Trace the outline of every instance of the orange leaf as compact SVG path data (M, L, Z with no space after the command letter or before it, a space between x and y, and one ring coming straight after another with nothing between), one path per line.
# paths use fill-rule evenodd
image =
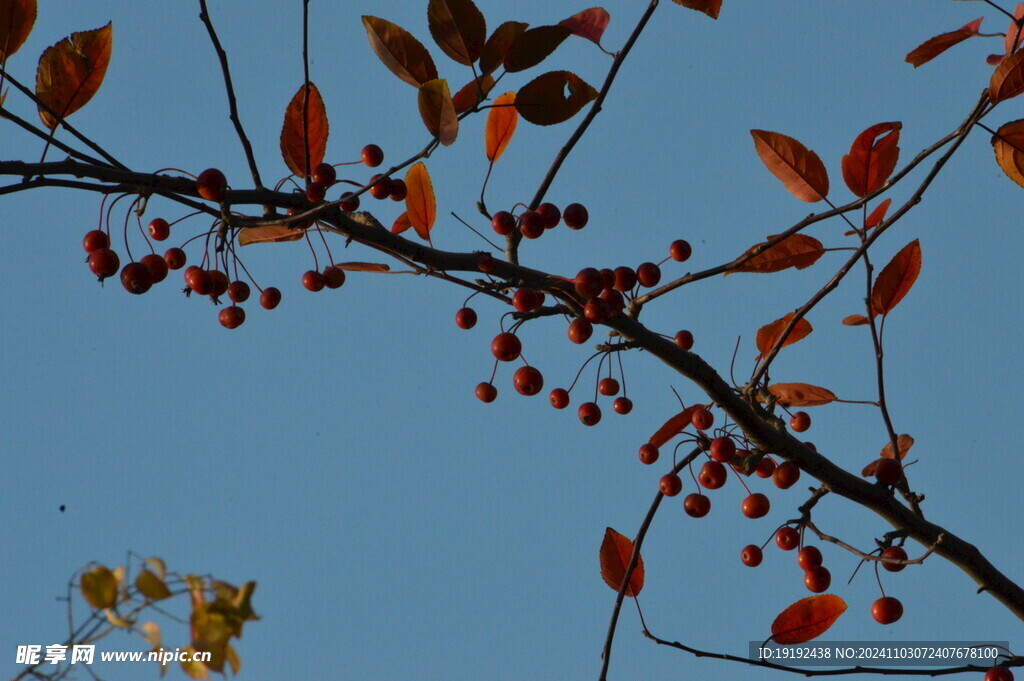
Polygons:
M1014 15L1014 20L1011 20L1004 37L1004 54L1008 55L1014 52L1019 48L1024 37L1024 32L1015 20L1024 18L1024 3L1018 3Z
M495 82L492 76L488 75L478 80L475 78L460 89L452 99L453 105L457 114L466 112L485 99L489 92L493 89Z
M518 120L518 114L514 106L516 98L515 92L508 92L497 98L494 103L494 108L490 109L487 120L485 138L485 150L487 158L493 163L498 160L506 148L514 133Z
M634 548L634 544L631 540L612 529L608 526L599 552L601 575L605 582L616 592L620 591ZM636 564L630 576L629 584L624 592L627 597L636 597L642 589L644 584L644 569L642 557L638 555Z
M799 234L794 234L770 247L752 258L737 268L725 273L729 274L739 272L772 273L794 267L798 269L804 269L814 264L824 253L824 249L820 241L810 236Z
M419 88L418 101L421 117L430 133L438 139L442 145L448 146L455 142L458 132L459 122L453 102L446 81L442 79L436 79L427 82Z
M512 45L519 36L528 28L529 24L520 22L509 21L500 25L487 40L481 52L479 65L482 74L489 75L502 65Z
M802 643L815 639L829 629L836 620L848 607L840 597L830 594L803 598L789 606L776 618L771 627L772 635L771 639L782 646Z
M425 165L419 161L409 169L405 178L407 189L406 205L409 220L417 234L421 238L429 241L429 234L434 224L436 216L436 203L431 181Z
M680 433L687 427L692 424L692 416L695 411L704 405L696 404L686 408L666 421L649 439L649 443L657 447L662 447L676 435Z
M526 30L515 38L505 56L503 61L506 72L516 72L528 69L540 63L548 56L568 37L572 34L571 30L565 26L542 26Z
M371 47L387 68L402 80L418 88L423 84L438 77L436 67L430 55L420 42L400 26L374 16L363 16L362 20L367 32Z
M432 36L442 51L456 62L468 66L478 59L486 37L485 19L472 0L430 0L427 11L429 28Z
M329 128L325 107L320 92L314 84L309 82L308 108L305 108L305 127L303 123L304 105L307 101L305 84L300 87L291 100L286 110L280 140L281 153L287 166L297 177L304 178L308 176L310 170L322 162L325 154ZM306 162L307 140L308 138L308 163Z
M866 325L870 322L866 316L857 314L846 316L842 321L842 325L853 326Z
M597 98L598 94L596 90L576 75L567 71L553 71L541 75L525 85L517 92L515 103L517 111L528 121L537 125L553 125L569 119L587 104ZM564 96L567 88L570 96Z
M899 151L898 142L902 124L898 122L876 124L862 132L855 140L848 155L842 158L842 171L844 180L850 189L856 196L863 197L879 189L891 175L897 163Z
M1007 123L1000 127L997 132L991 139L997 163L1006 175L1020 186L1024 187L1024 119Z
M989 91L989 97L992 103L997 103L1014 97L1024 92L1024 51L1018 51L1004 59L994 70L990 80Z
M610 21L610 14L601 7L594 7L580 12L560 22L559 25L569 28L573 34L590 40L599 46L602 37Z
M0 64L4 64L8 58L16 52L23 44L32 30L37 14L37 0L0 0Z
M884 220L887 211L891 204L892 199L886 199L875 208L866 219L864 225L865 228L874 228Z
M245 227L239 230L237 237L237 241L240 246L256 243L274 243L301 240L304 235L304 230L281 224L252 227Z
M911 64L916 68L933 59L946 50L961 42L978 34L982 18L979 18L954 31L949 32L934 36L917 47L906 56L905 61Z
M899 459L903 460L915 441L913 437L908 434L900 434L897 438L897 445L899 448ZM895 458L892 443L888 442L883 448L880 455L881 458Z
M912 287L920 271L922 258L918 240L914 240L902 249L885 267L877 278L872 289L871 304L873 316L879 314L886 315L899 303Z
M795 139L779 133L759 130L751 130L757 153L764 164L784 185L788 191L801 200L807 202L816 202L825 198L829 190L829 181L826 169L817 155Z
M722 4L722 0L673 0L677 4L705 13L713 19L717 19Z
M36 96L62 118L69 116L81 108L95 95L102 83L111 56L112 40L112 24L94 30L74 33L44 51L37 66ZM48 112L40 108L39 115L44 125L51 130L56 128L58 120Z
M777 383L769 386L768 390L775 398L777 403L785 407L804 407L819 406L833 402L838 398L831 391L822 387L801 383Z
M401 234L413 226L409 218L408 211L401 213L395 221L391 230L393 234Z
M780 339L786 327L794 317L794 313L789 313L783 317L759 329L756 336L756 345L761 354L755 359L760 359L766 356ZM807 319L801 318L785 338L781 345L783 347L793 344L807 336L813 330Z
M385 273L390 272L390 266L386 264L361 262L345 262L341 263L335 263L333 267L346 271L380 273Z

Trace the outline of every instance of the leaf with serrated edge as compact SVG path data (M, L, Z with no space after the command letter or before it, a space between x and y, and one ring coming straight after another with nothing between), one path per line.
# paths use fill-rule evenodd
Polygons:
M31 32L37 17L37 0L0 0L0 64L6 63L7 59L21 47Z
M469 66L478 59L486 37L485 19L472 0L431 0L428 4L428 25L433 38L445 54L462 65Z
M818 156L794 138L778 133L761 130L750 130L758 156L773 175L782 182L786 189L797 198L806 202L815 202L825 199L829 190L829 181L826 169Z
M1017 184L1024 187L1024 118L1006 123L999 128L991 139L997 163L1006 175Z
M329 126L325 107L320 92L314 84L310 82L305 126L303 122L303 108L307 101L305 84L301 85L291 100L286 109L280 140L282 156L290 171L298 177L304 178L308 175L306 162L307 138L309 158L308 166L310 170L320 164L324 158L329 131Z
M39 61L36 82L36 94L40 101L64 119L88 103L101 86L110 60L112 45L112 24L93 30L73 33L68 37L45 50ZM38 113L44 125L52 131L58 124L58 120L41 106Z
M520 88L516 96L516 109L523 118L536 125L550 125L557 124L569 119L577 113L588 103L597 98L598 94L596 90L576 75L567 71L553 71L541 75ZM569 97L564 96L567 88L570 92Z
M876 191L884 184L895 168L899 153L898 141L902 124L898 122L889 122L874 125L859 134L851 146L850 153L844 156L841 163L843 178L848 187L856 196L863 197Z

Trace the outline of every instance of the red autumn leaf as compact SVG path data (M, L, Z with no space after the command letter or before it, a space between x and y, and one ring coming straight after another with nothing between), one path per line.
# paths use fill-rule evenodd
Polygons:
M386 264L361 262L345 262L341 263L335 263L333 267L346 271L378 273L385 273L390 272L390 266Z
M606 531L599 553L601 575L605 582L616 592L620 590L633 552L634 544L631 540L609 527ZM636 597L642 589L644 584L644 569L642 557L638 555L636 564L630 576L629 584L624 592L627 597Z
M916 68L933 59L945 51L959 43L978 34L982 18L978 18L959 29L932 37L907 54L905 61L911 64Z
M599 46L602 37L610 21L610 14L601 7L594 7L580 12L560 22L559 25L569 28L573 34L590 40Z
M848 155L842 158L842 171L844 180L851 191L857 196L862 197L877 191L887 180L895 168L899 153L898 141L902 124L898 122L876 124L862 132L855 140Z
M480 57L480 67L481 73L487 75L493 73L504 61L507 54L515 40L528 28L529 24L521 22L509 21L502 24L493 32L484 45Z
M362 20L366 30L371 47L387 68L402 80L418 88L423 84L438 77L436 67L430 55L420 42L404 29L386 20L371 16L363 16Z
M321 163L325 154L329 128L325 107L319 91L314 84L310 82L305 127L303 123L303 111L306 100L306 89L303 83L291 100L286 110L280 140L281 153L286 164L293 174L301 178L307 177L308 171ZM308 132L308 164L306 157L307 144L305 136Z
M862 470L862 477L868 478L874 476L875 470L878 460L874 460L865 466Z
M413 226L409 218L408 211L401 214L394 222L391 230L393 234L401 234Z
M36 94L39 99L62 118L69 116L81 108L95 95L102 83L111 56L112 40L112 27L110 23L95 30L74 33L44 51L39 61L36 82ZM57 119L40 107L39 115L44 125L52 131L58 124Z
M877 206L869 215L865 220L864 227L869 229L875 227L881 223L884 219L888 209L892 203L892 199L886 199Z
M0 0L0 64L6 63L8 57L14 54L23 44L32 30L37 14L37 0Z
M518 119L518 114L514 105L516 98L515 92L508 92L497 98L494 102L494 107L489 110L486 126L485 137L485 150L487 158L493 163L502 155L514 133Z
M494 86L495 82L492 76L488 75L479 79L475 78L468 83L459 90L452 99L453 105L457 114L461 114L471 109L476 105L483 101Z
M794 138L778 133L760 130L750 130L758 155L767 168L783 183L787 190L800 200L807 202L815 202L825 199L829 190L829 179L825 168L819 157Z
M759 329L756 336L756 344L760 354L756 359L765 358L781 337L785 329L794 317L794 313L789 313L783 317ZM813 331L812 327L806 319L801 318L786 337L781 347L785 347L801 340Z
M872 289L871 299L872 315L882 314L886 315L899 303L912 287L920 271L922 259L918 240L914 240L906 246L886 265L877 278Z
M1002 60L991 76L989 88L989 97L992 103L997 103L1014 97L1024 92L1024 51L1018 51Z
M825 388L803 383L778 383L768 386L768 390L773 396L778 404L785 407L806 407L819 406L833 402L837 399L833 392Z
M1024 3L1018 3L1014 13L1014 20L1011 20L1004 37L1004 56L1012 53L1016 51L1024 40L1024 31L1018 24L1016 20L1024 17Z
M597 98L598 94L596 90L576 75L567 71L553 71L541 75L525 85L517 92L515 103L517 111L528 121L537 125L551 125L560 123L572 117L588 103ZM564 96L567 88L570 96Z
M421 238L429 241L429 235L436 217L436 206L435 197L430 177L425 166L422 162L418 162L410 168L406 175L405 180L407 187L406 205L409 220L417 234Z
M666 421L649 439L649 443L657 447L662 447L676 435L680 433L687 427L692 424L692 416L695 411L704 405L696 404L686 408Z
M804 269L814 264L825 252L822 243L815 238L801 234L794 234L768 248L738 267L725 273L729 274L738 272L771 273L780 271L793 267L797 269ZM762 246L765 242L754 247Z
M556 49L571 33L570 29L564 26L541 26L526 30L513 41L504 58L504 67L507 72L516 72L528 69L540 63Z
M427 11L429 29L434 40L444 53L458 63L469 66L479 58L486 36L486 24L483 16L472 0L430 0Z
M303 229L294 228L283 224L278 225L269 225L254 227L247 227L240 229L237 235L237 243L241 246L256 243L274 243L301 240L305 233Z
M899 448L899 459L903 460L915 441L913 437L908 434L900 434L897 438L897 445ZM888 441L881 451L880 458L895 458L892 443Z
M705 13L713 19L717 19L722 4L722 0L674 0L676 4Z
M1007 123L1001 126L991 140L997 163L1006 175L1020 186L1024 187L1024 119Z
M842 325L853 326L866 325L870 322L866 316L857 314L846 316L842 321Z
M815 639L829 629L836 620L848 607L840 597L830 594L826 594L802 599L789 606L776 618L771 627L772 635L771 639L781 645L790 645L803 643Z
M459 126L459 120L446 81L442 79L436 79L427 82L420 87L418 95L418 102L420 113L428 132L439 140L442 145L449 146L456 140Z

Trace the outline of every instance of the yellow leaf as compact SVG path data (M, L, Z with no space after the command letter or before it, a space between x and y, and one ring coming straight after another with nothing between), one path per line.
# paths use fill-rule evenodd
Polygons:
M93 608L102 609L114 606L117 602L118 588L118 581L114 573L104 566L97 565L88 572L82 573L80 587L83 597Z
M136 589L149 600L154 601L165 599L171 596L171 592L163 581L153 573L148 570L142 570L137 577L135 581Z

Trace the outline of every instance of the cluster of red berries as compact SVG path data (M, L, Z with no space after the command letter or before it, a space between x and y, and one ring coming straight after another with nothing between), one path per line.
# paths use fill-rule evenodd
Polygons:
M527 210L521 213L518 217L507 211L498 211L492 216L491 227L498 235L507 236L518 230L524 238L533 239L539 238L546 230L553 229L563 220L569 229L579 230L586 226L589 219L588 211L582 204L572 203L565 207L564 212L552 203L541 203L536 210Z
M327 163L322 163L313 168L310 174L310 182L306 188L306 200L315 204L325 200L328 189L338 181L336 167ZM378 174L373 176L367 185L370 195L378 199L391 198L397 202L405 199L407 191L404 181L399 179L391 179ZM364 147L361 152L361 162L369 167L378 167L383 162L384 154L380 147L373 143ZM340 207L347 212L358 210L360 203L359 197L352 192L344 192L340 198Z

